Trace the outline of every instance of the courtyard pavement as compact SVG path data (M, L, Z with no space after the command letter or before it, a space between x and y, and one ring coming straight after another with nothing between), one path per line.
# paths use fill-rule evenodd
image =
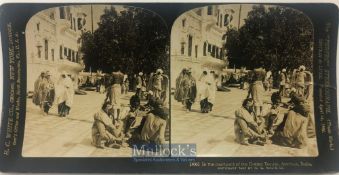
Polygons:
M192 112L186 112L182 106L182 104L177 102L172 98L171 103L171 143L193 143L197 144L197 152L198 156L202 156L211 157L215 156L222 157L246 157L250 156L263 157L317 156L318 152L315 138L308 140L308 146L303 149L296 149L269 144L264 146L252 145L248 146L240 145L234 141L234 130L233 126L234 120L234 111L240 107L242 100L247 96L247 91L235 88L231 88L231 92L217 92L215 104L211 113L206 114L200 113L198 103L194 103ZM74 102L69 116L65 118L58 117L56 106L52 107L48 116L44 116L41 112L39 108L32 103L32 99L27 99L25 130L24 141L22 153L23 157L131 157L132 149L128 147L117 149L110 148L104 149L97 148L91 144L91 129L93 121L93 116L100 108L105 98L105 94L101 94L91 91L87 91L87 95L74 95ZM123 103L127 105L132 92L123 97ZM269 102L270 94L268 91L265 95L265 100Z

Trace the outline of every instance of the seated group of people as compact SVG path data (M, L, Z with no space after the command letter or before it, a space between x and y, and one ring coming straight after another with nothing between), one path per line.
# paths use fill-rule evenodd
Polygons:
M165 132L169 114L167 107L163 107L163 103L160 99L153 96L150 92L148 96L148 101L146 105L141 105L139 96L133 95L130 99L130 104L125 116L124 112L120 112L121 117L117 119L112 118L114 111L112 105L109 103L104 103L101 110L94 115L94 122L92 128L92 144L99 148L103 148L107 147L114 148L126 147L132 144L165 144Z
M240 109L236 110L235 114L236 118L234 123L235 137L237 142L244 145L255 144L264 146L270 139L272 143L278 145L296 148L304 148L307 144L307 137L312 137L316 135L308 135L307 130L309 129L314 130L314 125L311 113L310 106L304 98L295 93L291 93L291 100L287 103L282 103L278 92L274 92L271 97L272 104L270 110L265 114L255 115L253 108L253 100L250 98L245 99Z

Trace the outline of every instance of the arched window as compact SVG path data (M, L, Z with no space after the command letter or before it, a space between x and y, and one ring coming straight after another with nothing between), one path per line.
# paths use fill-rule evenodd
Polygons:
M60 10L59 14L60 12L60 19L65 19L65 11L64 7L59 7L59 12Z
M45 52L45 60L48 60L48 42L47 38L44 42Z
M212 9L213 11L212 6L208 6L207 13L207 15L212 15Z
M186 25L186 19L183 19L182 22L182 27L184 28Z
M188 37L188 56L191 56L192 54L192 48L193 38L190 34Z
M82 19L80 18L77 19L78 30L81 30L82 28Z
M72 14L70 14L70 19L71 25L71 29L73 29L73 25Z
M225 14L224 19L224 26L227 26L228 25L230 21L229 20L229 14Z
M76 28L76 22L75 18L73 18L73 22L74 28L73 26L74 31L78 30Z
M59 51L59 59L62 60L63 58L63 54L62 56L63 52L63 48L61 44L60 46Z
M205 42L204 41L203 51L203 55L206 56L207 43Z
M195 45L195 58L199 57L198 56L198 45Z
M54 60L54 49L51 49L51 56L53 62Z
M220 10L218 10L217 13L217 22L216 24L218 27L219 23L219 18Z
M220 14L220 19L219 26L222 27L222 14Z
M213 44L212 49L211 56L214 57L215 57L216 50L216 46L214 45Z
M223 59L223 52L224 54L223 50L224 49L220 49L219 59Z
M181 42L181 55L184 55L185 53L185 42Z

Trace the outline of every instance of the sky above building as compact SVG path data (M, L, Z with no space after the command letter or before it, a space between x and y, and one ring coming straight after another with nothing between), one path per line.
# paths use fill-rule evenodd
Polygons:
M222 6L226 6L223 8L232 9L234 11L232 24L236 24L235 27L239 27L243 26L247 17L249 11L251 11L254 4L230 4L226 5L219 5ZM93 19L93 30L96 30L98 27L98 23L100 20L100 18L106 8L108 9L113 5L92 5ZM86 20L86 24L85 26L86 30L90 31L92 30L91 5L81 5L81 9L82 8L84 13L87 15ZM114 5L115 8L118 12L124 9L124 7L120 5ZM271 5L265 5L266 8L273 6Z
M234 11L233 19L233 23L238 23L239 21L240 27L244 24L244 19L246 19L248 13L252 8L253 4L232 4L230 5L222 5L226 8L233 9ZM111 5L92 5L93 19L93 30L96 30L98 27L98 23L100 20L101 15L104 13L105 8L106 8L110 9ZM83 5L82 8L84 13L87 15L86 20L86 24L85 26L86 30L91 31L92 29L91 5ZM113 6L118 10L116 11L120 11L124 9L123 6L115 5Z
M92 8L93 18L93 30L95 30L98 28L98 24L100 20L101 15L104 14L104 10L107 8L108 9L112 6L110 5L84 5L82 6L83 12L87 15L86 19L86 23L85 26L86 30L91 31L92 29L91 10ZM118 12L119 11L123 9L123 6L115 5L114 6Z

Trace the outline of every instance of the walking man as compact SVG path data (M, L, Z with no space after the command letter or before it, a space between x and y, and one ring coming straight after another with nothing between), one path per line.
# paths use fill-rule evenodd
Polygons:
M141 98L142 92L143 82L143 78L142 80L143 73L141 72L139 72L139 75L136 80L136 93L139 97L140 98Z
M296 76L296 92L298 95L303 97L304 96L305 86L305 81L306 75L304 71L305 71L305 65L304 67L303 65L299 67L299 71Z
M282 71L279 76L280 83L279 88L279 93L282 98L285 94L285 86L287 78L286 73L286 69L282 69Z
M158 69L156 72L156 75L154 76L153 83L153 89L154 95L156 98L160 98L161 96L162 89L162 85L163 75L162 77L163 72L162 69Z

